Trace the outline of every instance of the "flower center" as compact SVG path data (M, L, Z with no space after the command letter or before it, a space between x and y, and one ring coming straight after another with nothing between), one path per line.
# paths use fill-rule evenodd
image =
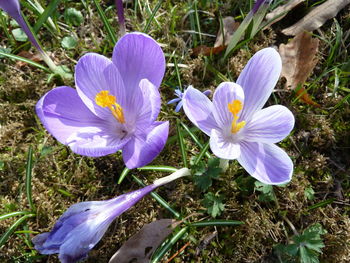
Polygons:
M95 101L98 106L104 107L108 107L117 121L123 124L125 123L125 120L122 107L116 102L116 97L112 95L109 94L109 91L103 90L104 91L100 91L95 97Z
M245 126L246 122L245 121L237 122L239 118L238 113L242 110L243 106L243 103L239 100L234 100L230 103L228 103L228 108L229 112L231 112L233 116L233 119L231 127L231 131L234 135L235 134L241 129Z

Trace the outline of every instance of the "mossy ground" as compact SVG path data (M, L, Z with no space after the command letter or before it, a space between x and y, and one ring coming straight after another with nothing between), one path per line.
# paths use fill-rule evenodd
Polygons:
M336 16L343 32L343 39L330 66L326 62L335 36L334 21L329 21L315 34L322 37L318 64L307 84L309 93L322 107L318 108L300 102L293 91L285 89L283 79L277 84L277 90L269 100L268 105L279 103L286 106L295 114L296 124L292 134L280 144L293 159L295 170L291 183L284 187L274 187L278 202L260 202L258 193L251 186L253 181L236 162L232 162L227 172L214 182L209 191L224 193L225 210L218 218L245 221L244 225L232 227L209 227L192 229L184 240L180 240L171 251L169 257L190 240L190 244L173 262L278 262L273 250L274 245L288 243L293 233L286 217L299 232L313 224L320 223L328 232L324 237L325 248L320 258L322 262L350 262L349 176L350 166L350 113L349 100L344 100L349 94L349 78L344 76L338 89L334 90L334 71L324 74L327 70L342 65L349 60L349 6ZM124 167L120 153L100 158L86 158L72 153L70 149L60 144L44 130L34 111L35 104L43 94L60 84L58 80L47 83L48 75L44 72L27 65L20 67L13 61L0 57L0 161L4 164L0 169L0 214L29 209L24 187L25 181L26 157L30 145L34 150L34 165L32 185L32 197L38 213L17 230L31 230L39 233L50 230L54 223L71 204L86 200L104 200L140 187L128 176L120 186L116 183ZM192 85L200 90L213 89L222 81L217 75L208 69L209 64L227 77L235 80L252 54L265 47L285 43L289 39L279 33L281 29L297 20L302 12L291 12L286 19L261 32L253 39L232 55L227 64L219 64L220 55L207 58L191 56L191 48L200 44L198 34L195 38L188 30L192 30L189 16L193 7L192 1L167 1L163 2L150 26L149 34L162 45L168 63L174 63L174 55L178 63L186 66L179 69L182 85ZM67 66L74 71L74 62L86 52L98 52L110 57L113 48L93 4L87 10L79 1L62 1L55 16L59 22L65 22L62 15L67 7L73 7L81 10L85 21L79 26L70 26L68 32L62 31L55 39L44 27L40 32L39 38L58 64ZM168 218L172 215L149 196L118 218L98 245L91 251L87 262L106 262L122 244L145 224L160 218ZM203 195L190 179L184 178L156 191L186 218L193 222L209 217L202 206ZM249 5L244 1L203 1L198 3L200 21L201 31L215 36L219 26L218 18L229 15L240 16L239 10L248 13ZM35 235L18 233L11 236L0 252L0 262L58 262L57 255L35 259L37 254L28 240ZM191 127L183 112L175 113L165 102L173 98L174 89L178 84L175 68L169 64L160 90L164 101L159 119L171 121L170 136L176 135L175 119L179 118ZM151 12L159 1L135 1L139 4L130 3L126 9L127 31L142 31ZM177 140L167 144L161 155L152 163L182 167L182 160ZM60 38L72 32L79 38L78 46L72 50L64 50L60 45ZM165 175L160 173L131 171L146 183ZM196 249L204 238L216 230L219 234L196 256ZM190 138L186 136L186 146L189 157L198 153L199 149ZM0 221L0 233L4 232L16 220L12 218ZM6 38L1 37L0 46L21 50L29 47L12 46ZM310 210L309 206L334 197L333 203ZM113 8L106 12L114 27L118 28ZM305 189L314 189L314 200L306 199ZM211 46L216 39L203 36L202 43ZM315 0L299 8L305 13ZM101 1L104 8L111 5L113 1ZM29 11L23 10L34 22L35 18ZM63 83L75 87L72 79ZM199 135L202 142L208 139L203 135Z

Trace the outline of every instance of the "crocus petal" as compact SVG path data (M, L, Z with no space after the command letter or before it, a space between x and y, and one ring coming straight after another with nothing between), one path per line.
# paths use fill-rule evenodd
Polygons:
M181 99L182 98L175 98L167 102L167 104L171 104L179 102Z
M70 146L73 151L79 154L93 157L102 156L113 153L120 149L130 138L126 137L122 139L122 136L117 137L118 134L111 134L110 130L112 124L95 116L85 105L77 94L77 91L69 87L63 86L54 89L45 94L36 105L36 112L47 130L59 141L64 144Z
M183 105L183 101L180 101L177 105L175 109L175 112L179 112Z
M54 226L51 232L41 234L37 236L32 240L37 250L42 254L50 254L59 253L59 258L62 263L74 263L87 257L88 253L99 241L115 218L127 210L134 205L146 195L158 187L163 184L153 184L143 188L117 197L106 201L96 201L84 202L72 205L59 219ZM173 178L169 178L165 183L169 182ZM175 179L181 176L172 176Z
M270 144L251 142L241 142L241 155L237 160L244 168L249 174L261 182L267 184L274 185L283 184L289 182L291 178L293 171L293 164L291 160L287 154L279 147L274 144Z
M113 52L113 62L117 67L123 79L125 87L127 88L128 92L132 93L138 88L139 84L142 79L147 79L154 84L157 88L160 86L165 70L165 57L158 43L150 37L141 33L130 33L123 36L116 45Z
M160 94L157 88L147 79L143 79L139 84L140 90L141 90L140 95L134 95L139 97L139 102L133 106L137 114L136 125L137 129L142 129L142 130L146 127L148 127L155 121L159 114L161 105L161 99Z
M141 167L151 162L162 150L166 142L168 136L169 124L168 122L156 122L142 133L136 133L134 137L123 147L122 151L123 155L123 159L127 167L130 169Z
M91 111L98 116L104 119L112 119L113 117L108 107L103 108L95 103L95 98L98 93L103 90L109 91L111 95L115 96L117 101L122 107L128 105L125 100L126 98L124 85L118 70L114 65L112 61L101 55L92 53L89 53L80 58L76 66L75 81L77 87L77 91L82 100Z
M237 81L238 84L243 88L245 97L245 104L241 116L241 118L248 121L256 111L260 110L264 105L271 94L279 78L281 72L282 66L281 58L278 52L272 48L265 48L256 53L249 61L240 75Z
M232 114L228 108L228 104L233 102L235 100L239 100L244 106L244 96L243 89L239 85L232 82L222 82L217 88L214 93L213 97L214 111L213 110L214 117L217 123L220 127L229 126L231 125L233 118Z
M16 20L16 21L26 34L33 45L41 52L43 52L42 49L33 35L25 21L22 16L20 9L20 4L18 0L0 0L0 8L2 9L9 14L12 18Z
M222 132L215 129L214 128L211 132L210 141L210 147L215 156L216 156L223 159L227 159L229 160L236 159L240 156L240 152L241 152L239 143L235 143L230 140Z
M185 113L192 123L198 127L205 133L210 136L212 129L219 129L219 127L215 120L213 115L214 107L212 102L208 98L208 97L198 90L190 87L185 91L183 98L183 106Z
M244 131L244 140L252 142L276 143L284 139L290 133L294 126L294 117L291 111L287 108L283 106L279 105L274 105L261 110L255 113L252 118L250 122L245 126Z

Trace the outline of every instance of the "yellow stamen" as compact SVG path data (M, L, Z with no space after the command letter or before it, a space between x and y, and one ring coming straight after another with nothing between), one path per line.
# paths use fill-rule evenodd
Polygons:
M95 103L99 106L104 107L108 107L115 118L121 123L125 123L125 120L122 107L116 102L116 97L112 95L109 94L109 91L104 90L100 92L95 96Z
M241 129L245 126L246 122L244 121L239 122L237 123L238 118L239 120L238 114L243 108L243 103L239 100L234 100L230 103L228 103L228 109L232 114L234 119L233 119L231 128L231 132L235 134Z

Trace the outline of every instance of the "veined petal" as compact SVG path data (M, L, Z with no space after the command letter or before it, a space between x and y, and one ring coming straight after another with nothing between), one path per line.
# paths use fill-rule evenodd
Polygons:
M131 169L144 166L151 162L162 150L165 144L168 137L169 123L167 122L155 122L153 125L143 131L143 133L136 133L134 137L123 147L122 151L123 155L123 159L127 167Z
M233 160L231 159L236 159L240 156L241 152L239 143L235 143L230 140L227 138L225 136L222 132L215 129L214 128L211 132L210 141L210 147L213 153L218 157L224 159Z
M64 144L70 146L73 152L83 155L94 157L107 155L116 152L131 138L112 132L116 130L108 121L102 120L92 113L86 106L73 88L62 86L54 89L45 94L36 105L36 111L45 128L59 141Z
M165 58L162 50L158 43L150 37L142 33L130 33L125 35L119 40L114 49L112 59L119 71L123 79L125 87L126 87L129 93L133 94L134 90L138 88L139 84L142 79L147 79L158 88L160 86L165 70Z
M46 129L59 141L64 144L67 144L66 140L74 133L83 128L101 126L103 126L105 122L96 116L87 108L78 95L75 89L66 86L62 86L54 89L48 92L40 99L36 105L36 112Z
M293 171L293 164L290 158L284 150L274 144L269 144L254 142L241 142L241 155L237 160L244 168L249 174L261 182L266 184L273 185L283 184L289 182L291 179Z
M134 105L134 107L137 111L136 124L136 129L144 129L144 127L149 127L157 118L159 114L161 105L161 99L160 94L157 88L147 79L142 79L139 84L140 90L140 96L139 103Z
M230 126L234 117L228 108L228 104L235 100L239 100L244 106L244 95L243 90L238 84L231 82L222 82L217 88L214 93L213 97L214 111L213 110L214 117L217 123L221 127ZM240 113L237 115L240 116Z
M209 100L207 96L200 91L191 87L189 87L185 92L182 100L185 113L192 123L198 127L205 133L210 136L212 129L220 129L213 115L214 107L213 103Z
M104 119L113 119L113 116L107 107L104 108L96 104L95 99L98 93L104 90L109 91L111 95L115 96L118 104L122 106L126 106L126 96L123 81L118 70L114 65L112 61L101 55L93 53L89 53L80 58L76 66L75 81L77 87L77 91L80 97L88 108L96 115Z
M244 133L244 140L252 142L276 143L284 139L290 133L294 126L294 117L291 111L287 108L283 106L279 105L275 105L263 109L255 113L249 123L245 126Z
M282 66L281 58L278 52L272 48L265 48L256 53L248 62L238 79L237 83L243 88L245 97L245 104L241 116L241 118L248 121L252 116L256 112L262 108L271 94L279 78L281 72Z

